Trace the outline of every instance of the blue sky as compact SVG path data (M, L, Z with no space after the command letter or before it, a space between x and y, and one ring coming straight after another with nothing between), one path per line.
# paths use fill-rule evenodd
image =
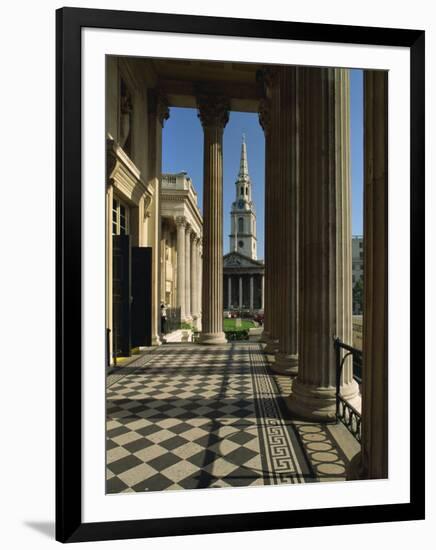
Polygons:
M223 172L224 253L229 252L230 210L235 194L235 183L239 169L239 165L242 134L245 133L247 146L248 163L252 184L252 195L255 202L257 218L258 258L262 259L264 254L264 134L259 124L257 114L249 113L231 112L229 121L224 131ZM202 209L203 147L203 131L195 109L172 108L169 119L165 124L163 134L162 172L179 172L185 169L191 177L198 194L200 210ZM352 185L352 234L363 234L363 217L362 213L363 193L363 74L361 70L351 70L351 161Z

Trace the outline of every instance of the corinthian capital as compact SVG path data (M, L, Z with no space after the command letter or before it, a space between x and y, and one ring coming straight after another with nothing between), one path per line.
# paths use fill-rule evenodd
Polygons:
M271 125L271 104L270 100L266 99L262 99L259 104L259 122L265 134L268 135L270 131Z
M272 88L278 85L278 79L280 70L280 66L266 66L259 70L257 74L257 79L263 83L264 89L266 94L269 95Z
M187 221L185 217L183 216L177 216L175 219L176 225L179 227L184 227L187 225Z
M202 124L203 128L214 127L221 128L223 129L226 125L229 119L229 114L230 104L227 98L223 96L205 95L200 95L197 97L198 115Z
M162 127L164 126L164 122L169 118L169 105L168 100L166 96L161 89L156 88L154 89L148 89L148 110L150 114L155 114L157 117Z

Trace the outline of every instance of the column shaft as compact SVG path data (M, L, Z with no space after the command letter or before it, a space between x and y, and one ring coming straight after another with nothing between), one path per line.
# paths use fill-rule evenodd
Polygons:
M364 73L365 130L364 227L364 300L363 323L363 350L364 364L362 384L362 441L360 477L373 479L388 478L388 311L387 307L388 289L387 284L388 262L387 252L388 240L387 215L388 185L388 151L387 146L388 124L388 73L384 71L368 71Z
M288 400L288 406L292 412L309 419L322 420L333 420L335 416L335 358L332 336L336 335L348 344L352 344L351 239L349 101L349 69L301 68L300 73L301 155L300 234L300 298L299 371L293 386L293 392ZM345 399L350 401L358 395L358 387L352 376L352 363L348 358L344 364L341 392Z
M229 311L231 309L232 301L232 279L230 275L228 275L228 307Z
M185 306L186 302L185 297L185 239L186 241L185 232L185 227L186 223L185 218L181 217L176 218L177 228L177 304L181 311L181 319L185 320Z
M274 182L277 186L278 203L277 216L277 221L284 237L278 240L276 244L277 253L281 260L278 266L279 287L281 296L279 314L280 323L277 328L279 343L278 351L276 355L273 370L285 374L296 375L298 370L298 218L299 154L299 143L297 81L299 68L295 67L282 67L279 71L278 79L280 94L280 145L281 151L278 162L278 173Z
M243 305L243 280L241 275L239 278L239 309L242 309Z
M265 133L265 261L266 299L265 307L266 323L264 338L267 344L265 350L270 353L276 351L278 346L278 336L280 320L281 302L278 274L281 259L278 254L277 244L283 237L277 218L278 203L277 184L280 141L280 94L278 78L278 68L270 67L263 72L267 98L261 103L260 121Z
M162 92L151 88L148 92L148 152L147 150L149 171L148 176L149 184L154 189L153 198L150 207L150 222L149 227L152 250L152 281L151 304L151 329L152 345L158 345L161 343L159 335L160 333L160 302L161 272L160 268L161 262L161 222L160 199L160 190L162 155L162 130L165 120L169 118L168 100Z
M204 132L204 182L203 205L203 260L204 264L203 275L202 302L202 332L199 342L205 344L222 344L227 342L223 330L223 194L222 189L223 169L222 165L223 161L222 154L223 131L228 119L228 102L222 97L203 97L198 97L199 116L201 120Z
M188 225L185 231L185 316L186 320L190 319L192 314L191 313L191 229Z
M263 274L261 277L261 310L265 311L264 310L265 296L265 278Z
M250 310L253 311L254 307L254 281L253 276L250 276Z
M271 144L271 100L266 98L261 101L259 111L259 123L264 131L265 139L265 193L264 197L265 207L265 253L264 251L265 263L264 290L263 295L264 319L263 333L261 340L268 345L271 337L272 293L272 260L271 256L272 250L271 242L272 226L271 227L273 217L270 193L271 179L271 160L272 155Z
M191 314L193 318L198 315L197 299L197 294L196 294L198 282L197 280L198 276L197 253L197 239L193 233L191 241L191 287L190 291L191 305Z

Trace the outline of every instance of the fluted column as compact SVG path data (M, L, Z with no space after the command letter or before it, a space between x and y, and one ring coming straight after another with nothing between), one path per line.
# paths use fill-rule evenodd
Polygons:
M181 313L181 319L185 320L185 307L186 303L185 292L185 248L186 234L185 236L186 219L182 216L176 218L177 232L177 306L180 307Z
M241 275L239 278L239 309L241 310L243 306L243 280Z
M197 330L201 330L202 324L202 275L203 269L202 246L202 238L200 237L197 244L198 275L197 296L197 307L198 315L197 326Z
M253 311L254 307L254 280L253 276L250 276L250 310Z
M265 283L266 287L265 302L265 326L263 339L266 343L265 351L272 353L278 349L278 338L281 306L281 301L278 274L278 269L281 261L277 249L277 244L283 237L277 218L278 201L277 184L280 141L280 98L278 74L278 68L270 67L263 71L263 79L267 97L260 103L259 119L265 134Z
M160 267L161 261L161 226L160 203L160 190L162 155L162 130L164 123L169 117L168 99L160 89L149 89L147 94L148 108L148 164L149 168L148 179L149 184L153 191L153 198L149 207L150 216L148 228L149 236L149 243L152 247L152 258L151 311L151 329L152 345L160 345L160 305L161 271Z
M387 328L388 316L387 302L388 294L387 284L388 260L386 251L388 243L387 213L388 187L388 153L387 146L388 124L388 71L377 71L365 70L364 75L364 108L365 116L364 149L365 153L364 168L364 302L363 329L363 347L364 367L362 373L362 441L361 454L356 458L358 474L350 477L380 479L388 477L388 332Z
M279 167L276 180L278 197L277 221L281 228L282 233L285 237L278 240L276 244L277 253L281 260L278 267L279 286L281 298L280 321L278 328L279 347L275 357L275 362L272 366L273 370L282 374L296 375L298 371L298 281L299 274L298 265L298 197L299 175L299 142L297 85L298 67L280 67L278 76L280 95L280 142Z
M228 275L228 307L229 311L231 309L232 301L232 279L231 275Z
M229 103L224 97L201 96L197 98L200 119L204 130L204 181L203 204L203 277L202 300L202 332L199 341L204 344L222 344L227 342L223 330L223 193L222 189L223 173L223 131L228 119Z
M259 111L259 122L264 132L265 140L265 193L264 197L265 219L265 246L264 255L265 259L264 292L263 300L264 304L264 320L263 331L261 341L267 344L271 337L271 320L272 298L272 290L271 239L271 225L272 221L271 202L269 190L270 186L271 156L272 156L270 135L271 129L271 101L268 99L264 99L260 102Z
M197 263L197 249L196 251L197 243L197 237L193 231L191 234L191 281L190 296L191 306L190 310L193 318L197 318L196 317L198 313L197 308L196 292L198 283L197 278L198 273L197 272L198 268Z
M185 317L188 321L191 317L191 238L192 228L188 223L185 230Z
M265 290L265 278L263 274L261 277L261 310L264 310Z
M335 358L332 336L336 335L348 344L352 342L351 238L349 100L349 69L299 68L301 128L300 247L299 253L300 269L300 322L299 345L299 371L287 403L291 412L305 418L319 420L333 420L335 416ZM344 366L341 384L341 392L345 399L351 400L358 395L358 387L352 376L352 363L348 358Z

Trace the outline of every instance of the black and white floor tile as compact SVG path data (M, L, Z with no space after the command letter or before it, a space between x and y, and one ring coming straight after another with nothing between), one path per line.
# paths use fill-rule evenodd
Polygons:
M270 374L260 345L255 343L236 343L212 348L191 344L168 344L119 370L118 374L109 376L107 392L107 492L111 493L275 484L282 483L300 483L314 480L312 469L306 460L295 425L285 419L279 388Z

